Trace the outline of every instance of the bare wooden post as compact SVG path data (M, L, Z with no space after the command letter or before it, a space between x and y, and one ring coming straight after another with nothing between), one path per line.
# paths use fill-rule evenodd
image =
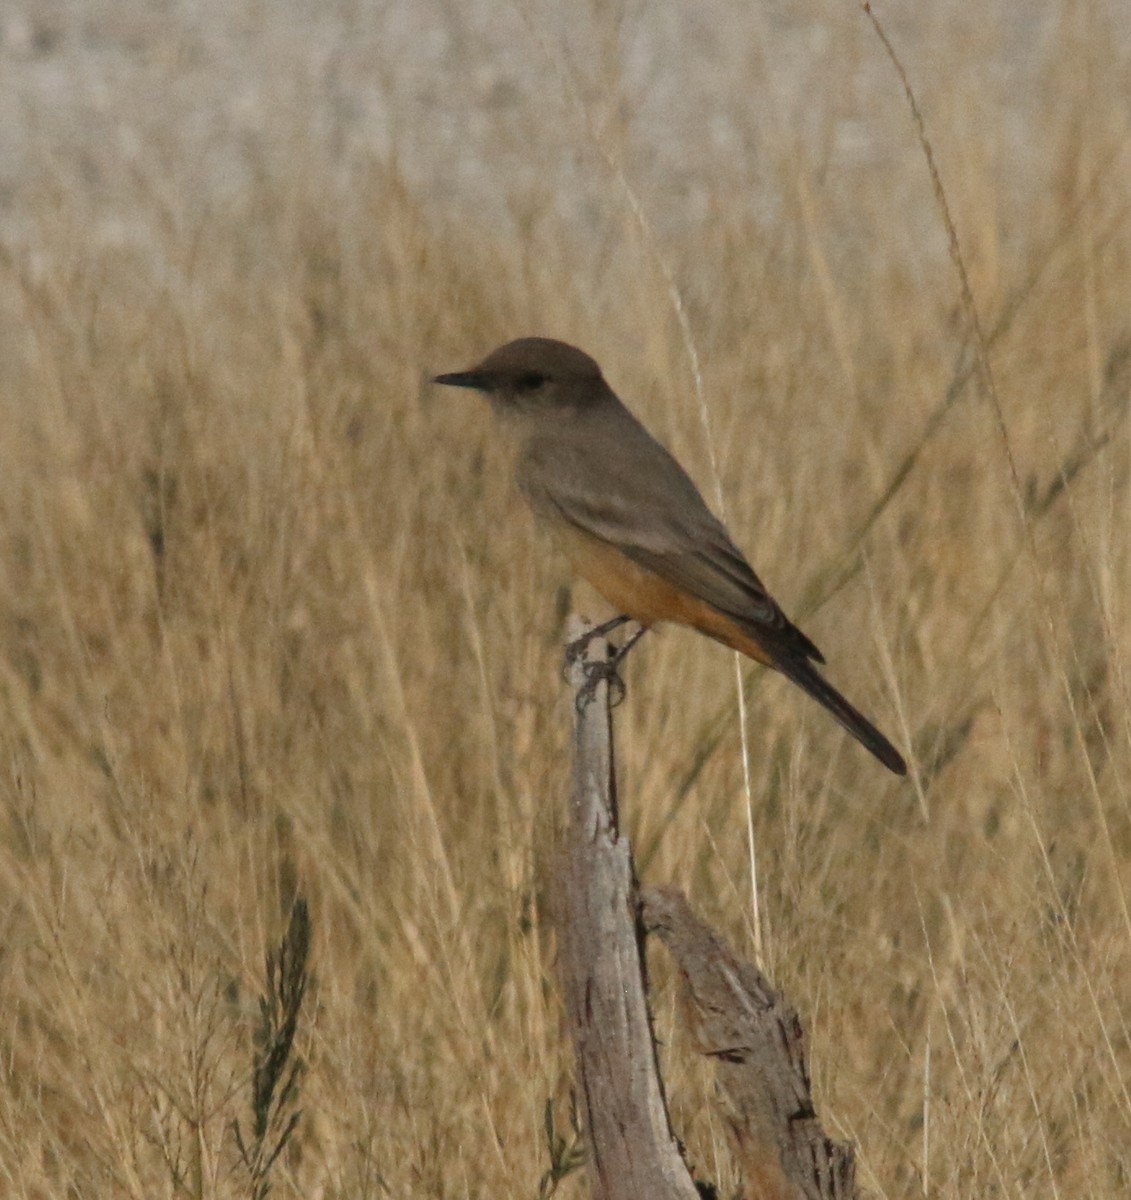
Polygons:
M642 924L665 944L679 968L683 1014L699 1051L715 1060L733 1148L744 1177L743 1200L856 1200L852 1146L831 1140L819 1124L812 1102L802 1027L796 1012L755 966L740 960L692 910L680 891L668 888L646 894L642 909L629 844L618 830L611 715L605 683L576 708L573 791L556 904L560 969L577 1065L577 1089L584 1127L593 1200L698 1200L699 1195L670 1127L647 1006ZM608 644L599 638L589 645L588 662L607 661ZM586 680L583 663L571 667L570 681L579 696ZM571 641L589 628L575 618L571 624Z
M590 1182L594 1200L698 1200L698 1195L670 1127L656 1058L647 1003L640 928L637 916L638 889L628 842L618 834L611 717L606 684L602 683L576 714L574 779L558 903L561 975L577 1065L577 1089L586 1137ZM602 638L590 643L589 661L606 661L609 647ZM586 680L581 663L572 666L570 680L577 695ZM589 628L576 617L571 622L571 641Z
M747 1183L743 1195L760 1200L855 1200L855 1158L851 1145L830 1140L820 1125L813 1105L802 1025L795 1010L754 965L740 960L708 925L695 915L682 893L670 887L645 894L642 914L649 933L655 933L671 953L680 972L683 1015L700 1052L715 1059L720 1089L728 1102L726 1115L733 1149Z

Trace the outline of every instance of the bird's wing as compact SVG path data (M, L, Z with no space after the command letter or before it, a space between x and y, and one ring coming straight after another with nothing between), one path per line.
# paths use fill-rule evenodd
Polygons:
M787 655L824 661L814 644L787 619L717 518L711 512L692 480L669 452L649 434L626 409L621 419L603 422L600 431L576 430L569 436L529 442L519 460L519 483L537 514L566 521L583 532L617 548L631 560L714 607L754 634L772 656Z

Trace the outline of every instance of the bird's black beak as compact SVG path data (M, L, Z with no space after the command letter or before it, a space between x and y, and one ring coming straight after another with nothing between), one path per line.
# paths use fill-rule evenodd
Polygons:
M431 381L437 384L486 391L490 391L498 383L490 373L473 369L466 371L438 375Z

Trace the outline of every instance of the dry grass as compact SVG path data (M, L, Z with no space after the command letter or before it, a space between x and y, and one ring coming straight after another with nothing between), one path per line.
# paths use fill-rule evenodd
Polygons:
M569 1075L543 900L567 773L568 700L556 674L566 608L562 570L513 503L482 407L424 383L518 333L548 332L589 348L618 389L713 489L689 363L657 251L679 283L697 348L731 529L788 608L813 607L806 623L848 693L916 752L916 778L897 784L784 681L756 676L750 688L752 783L769 969L808 1020L821 1113L859 1145L863 1180L877 1195L1123 1197L1131 1180L1131 804L1131 540L1128 536L1131 224L1127 202L1129 77L1097 7L1066 7L1042 78L1040 172L1023 188L1009 175L1005 132L979 94L978 45L947 43L924 107L982 318L1021 495L974 361L929 179L894 76L881 115L901 150L876 168L836 171L783 128L749 161L722 161L704 220L641 232L609 160L632 174L633 127L597 78L556 109L575 147L586 221L530 192L509 196L510 219L476 218L419 195L392 164L338 172L333 149L296 124L283 170L264 168L207 213L142 170L114 181L134 234L108 244L79 169L59 161L18 197L24 232L0 246L0 812L0 1191L13 1197L251 1195L233 1128L253 1129L253 1066L267 951L278 946L296 895L310 903L312 975L296 1037L298 1131L271 1168L272 1196L540 1196L552 1191L545 1108L552 1100L559 1166L569 1154ZM741 769L729 655L687 633L666 632L638 650L618 724L624 807L650 882L679 881L741 947L752 944ZM660 955L658 1006L678 1121L699 1172L729 1188L707 1071L680 1046ZM857 12L852 44L829 50L827 93L813 101L832 132L860 57L883 59ZM502 151L540 153L538 123L498 131ZM854 551L873 506L905 462L906 472ZM756 183L772 215L743 202ZM556 1193L583 1195L576 1173Z

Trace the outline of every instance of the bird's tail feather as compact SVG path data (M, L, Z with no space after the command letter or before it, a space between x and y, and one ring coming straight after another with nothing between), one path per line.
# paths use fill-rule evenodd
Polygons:
M844 698L807 660L783 656L774 659L774 666L788 678L797 684L831 713L841 725L891 771L899 775L906 775L907 769L904 759L888 739Z

